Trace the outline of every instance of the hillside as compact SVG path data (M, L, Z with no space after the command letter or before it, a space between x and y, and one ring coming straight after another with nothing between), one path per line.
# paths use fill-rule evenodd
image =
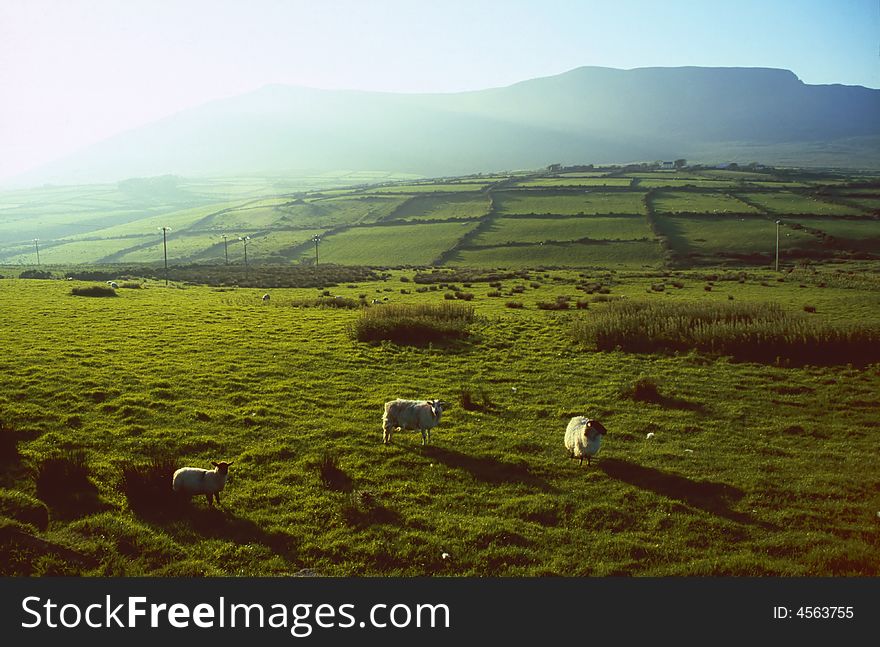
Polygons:
M805 166L880 167L880 90L838 85L806 85L787 70L747 68L647 68L628 70L582 67L561 75L525 81L508 87L450 94L410 94L325 90L275 85L179 113L151 125L116 136L71 157L28 174L21 181L91 182L171 173L201 176L288 172L292 170L386 170L434 176L541 167L551 163L623 163L642 160L686 158L698 161L755 161Z
M367 175L340 176L321 189L268 193L270 186L243 182L235 200L220 186L190 183L171 177L122 182L118 185L71 187L0 195L0 264L35 265L38 239L41 264L162 263L166 250L171 264L244 265L243 237L247 237L249 263L287 265L314 262L314 236L320 236L319 260L339 265L396 266L533 267L537 266L651 269L719 264L767 265L775 257L776 221L780 221L783 264L802 259L880 259L880 186L876 173L822 173L761 167L722 169L698 167L664 170L639 165L627 167L580 167L552 172L463 176L436 180L365 182ZM160 227L170 227L165 246ZM337 186L358 179L361 185Z

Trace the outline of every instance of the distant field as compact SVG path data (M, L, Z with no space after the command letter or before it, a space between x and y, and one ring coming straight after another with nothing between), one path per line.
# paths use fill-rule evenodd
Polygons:
M489 199L484 196L474 196L470 194L463 195L432 196L418 196L409 200L397 209L393 214L394 219L420 220L425 219L475 218L485 215L489 208Z
M277 215L274 222L279 226L291 226L303 228L323 227L328 228L342 224L371 223L384 218L405 201L405 196L389 196L364 195L355 197L343 197L311 202L291 202L273 209ZM210 221L215 228L226 228L225 220L228 214L223 214L217 217L217 221ZM246 219L246 214L241 215Z
M858 204L866 209L876 212L880 211L880 198L856 197L850 196L846 196L847 200Z
M775 253L776 235L776 227L774 222L751 218L742 220L734 218L690 217L676 217L662 216L660 220L660 226L667 235L673 248L680 253L697 253L705 255L724 255L727 251L742 254L759 253ZM805 248L818 248L820 244L816 237L802 231L796 231L789 228L780 228L781 250L792 247Z
M855 249L880 253L880 221L866 219L854 220L834 218L805 218L797 217L790 220L801 225L822 231L840 241L843 245ZM784 222L788 222L787 218Z
M575 177L567 176L565 177L560 177L540 178L525 180L517 182L517 186L528 187L563 187L572 186L601 187L605 186L614 187L628 187L631 183L631 179L619 177Z
M720 193L682 192L663 192L654 199L653 205L658 213L680 213L684 212L701 213L759 213L756 209L741 201Z
M476 250L463 249L450 261L449 265L469 267L496 267L519 268L541 266L608 267L619 268L657 268L661 266L662 259L661 250L657 243L641 241L588 244L571 243L507 247L503 246Z
M148 259L151 261L162 260L161 244L162 244L161 232L157 232L159 236L151 234L144 236L131 236L123 238L105 238L94 240L80 240L59 245L48 246L44 245L40 250L40 261L45 264L68 263L96 263L105 257L113 254L122 249L137 245L148 244L158 240L159 250L159 255ZM33 246L17 255L10 256L6 262L32 264L35 258Z
M736 182L720 180L692 179L641 179L638 184L639 187L647 188L670 187L692 187L698 189L731 188L737 186Z
M499 214L550 214L565 215L618 213L623 214L644 214L644 208L642 201L643 192L593 192L578 194L551 193L542 195L538 192L501 191L495 194L496 207Z
M800 213L822 215L861 215L863 211L844 205L834 204L802 195L783 191L770 193L742 193L743 197L763 207L773 214L796 214Z
M437 193L471 191L474 192L479 191L486 186L489 182L468 182L464 183L453 183L419 184L387 186L378 187L371 190L373 193L382 194L391 194L408 193L412 194L423 193Z
M475 245L502 245L508 242L530 242L537 243L548 240L559 241L568 241L589 238L596 240L630 240L653 237L643 216L607 217L585 217L553 218L532 219L522 218L500 218L494 221L491 229L482 233L471 242Z
M858 185L877 179L871 175L777 169L770 172L689 168L668 171L639 169L623 174L623 168L608 168L548 175L535 171L430 180L400 174L344 171L269 178L251 177L188 180L171 176L132 179L115 184L38 188L0 193L0 262L35 266L37 238L41 263L152 262L162 257L160 227L169 227L169 258L176 262L218 262L223 234L230 240L230 258L241 260L240 236L251 236L251 255L255 262L295 262L304 242L318 233L341 247L329 257L342 264L368 263L384 266L444 259L457 251L461 235L451 221L492 218L494 225L475 240L464 240L463 245L489 246L584 239L635 240L654 237L645 219L644 199L650 190L656 215L665 216L680 214L741 214L747 221L743 226L712 224L715 237L698 231L703 225L683 221L672 234L675 249L691 249L702 265L715 251L729 262L725 245L745 257L761 235L748 233L759 225L747 216L763 214L769 220L800 215L859 217L869 224L880 208L880 187ZM838 223L815 251L816 257L851 257L854 251L877 255L873 229ZM384 241L371 225L391 220L409 221L414 226L450 220L448 229L405 230L406 250ZM581 262L577 255L563 250L558 263ZM619 250L609 255L610 262L621 263ZM675 263L687 263L687 256L679 256Z
M476 225L472 222L464 223L455 222L449 223L366 227L350 230L324 238L319 247L319 261L353 265L383 265L428 264L449 248L462 236Z

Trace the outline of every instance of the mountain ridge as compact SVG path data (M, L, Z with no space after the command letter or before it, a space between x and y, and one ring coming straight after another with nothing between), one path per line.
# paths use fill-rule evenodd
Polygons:
M616 163L685 157L697 161L754 161L811 165L880 167L880 90L838 84L806 85L790 69L730 67L613 68L582 66L557 75L526 80L508 86L451 93L402 93L355 90L327 90L271 83L246 94L214 100L115 136L24 175L39 181L102 181L170 173L199 176L284 172L293 169L336 170L389 170L435 176L520 168L536 168L552 163ZM752 150L764 154L761 159L742 158Z

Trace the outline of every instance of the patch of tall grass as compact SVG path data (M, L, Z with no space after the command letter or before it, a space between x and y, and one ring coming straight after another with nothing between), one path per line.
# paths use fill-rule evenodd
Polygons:
M573 325L572 333L576 342L600 351L618 350L641 353L687 351L694 349L709 354L731 356L740 360L766 362L781 360L804 364L862 364L880 360L880 328L861 324L834 324L796 312L787 312L777 303L662 303L628 300L608 303L607 307L588 317L578 319Z
M111 286L107 286L95 285L97 286L77 287L71 289L71 294L76 296L99 297L116 297L117 295L116 291Z
M442 303L437 305L425 304L393 304L363 310L360 316L352 326L350 332L351 336L359 341L374 342L385 340L400 344L415 345L425 345L431 343L445 343L466 338L469 334L469 327L475 319L473 306L457 303Z

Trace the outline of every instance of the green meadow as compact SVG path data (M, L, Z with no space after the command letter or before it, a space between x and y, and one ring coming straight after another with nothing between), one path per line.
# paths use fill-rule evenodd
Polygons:
M795 339L792 354L755 361L742 357L734 337L721 355L701 350L598 350L577 331L592 321L608 321L620 303L640 304L651 317L678 325L678 306L709 312L772 310L823 335L855 325L867 341L880 330L880 288L875 265L864 264L785 271L533 270L514 272L432 269L387 271L377 278L315 288L270 289L236 288L137 280L105 299L71 294L96 284L82 281L2 279L0 443L0 561L5 575L231 576L288 575L303 571L336 576L598 576L619 575L876 576L880 571L876 442L880 381L875 346L859 353L859 337L839 349L845 362L818 356ZM381 320L384 306L315 307L321 300L441 306L457 293L469 293L473 317L464 339L426 345L357 341L352 334L364 307ZM426 448L417 433L399 432L390 446L382 445L382 403L392 398L442 398L448 405ZM209 509L203 496L183 505L169 500L170 466L209 467L212 460L234 461L220 506ZM599 418L610 432L590 467L568 459L563 444L564 425L575 414ZM160 488L135 499L136 474L158 475Z

